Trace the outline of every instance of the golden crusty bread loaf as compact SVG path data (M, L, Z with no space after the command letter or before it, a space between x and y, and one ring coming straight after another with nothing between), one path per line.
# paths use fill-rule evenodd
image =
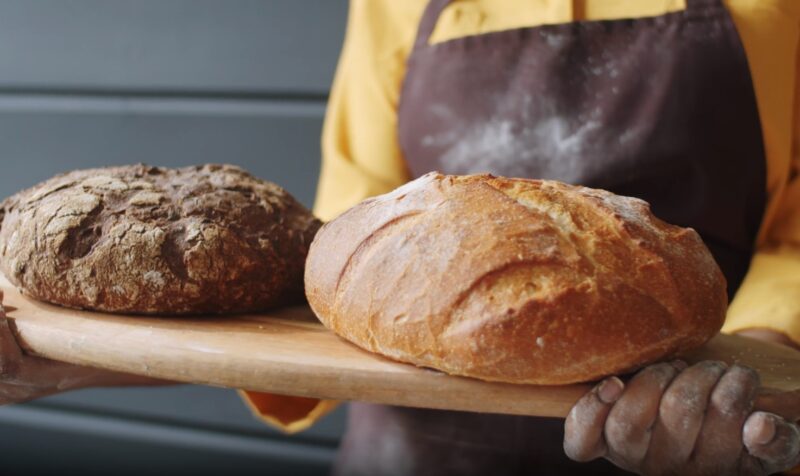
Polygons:
M552 181L498 178L490 175L452 176L430 173L390 193L364 201L323 227L312 243L305 270L306 295L315 313L327 327L360 347L400 361L484 380L536 384L567 384L628 371L683 350L700 346L720 330L727 306L725 278L695 230L670 225L652 216L646 201Z

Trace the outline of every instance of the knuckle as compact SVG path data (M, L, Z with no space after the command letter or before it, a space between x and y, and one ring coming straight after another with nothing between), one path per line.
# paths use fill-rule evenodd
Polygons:
M673 414L679 412L691 411L691 406L695 403L685 388L679 388L677 389L673 389L664 394L661 400L659 409L661 414Z
M567 456L574 461L583 462L589 461L601 456L602 450L605 446L604 442L600 433L593 437L593 432L584 426L580 425L575 421L568 420L565 429L565 435L563 443L563 448Z
M609 444L616 449L628 447L640 439L641 433L634 423L617 418L613 418L608 421L605 428L606 438Z
M728 366L725 362L716 360L711 360L698 363L696 367L700 371L706 376L721 376L725 373L728 368Z
M743 365L735 364L730 367L726 375L733 379L737 382L744 386L756 386L760 385L760 374L753 368Z
M580 410L575 407L570 413L565 423L565 431L563 445L565 451L568 457L576 461L587 461L593 458L591 449L599 443L592 440L589 430L580 423L584 420L580 414Z
M734 387L727 387L716 392L712 395L710 403L711 407L721 414L727 416L738 416L748 411L751 406L751 399L745 398L745 394L741 389Z
M707 407L707 401L703 399L696 393L679 392L666 395L659 408L659 418L662 424L677 431L687 431L701 423Z
M578 439L565 437L563 448L568 458L578 462L584 462L592 459L591 455L586 446Z
M578 423L581 413L580 401L570 411L565 421L565 439L572 439L574 434L580 433L580 426Z
M662 390L666 389L670 383L678 375L679 371L675 366L669 363L661 363L647 367L633 378L638 382L642 382L649 386L657 387Z
M647 367L642 373L646 372L657 378L670 378L674 376L677 372L676 367L670 363L664 362Z
M728 366L724 361L718 360L707 360L699 363L698 365L705 368L710 369L714 369L727 368Z
M594 402L597 398L594 391L581 398L571 409L567 417L567 422L573 421L577 423L578 420L584 420L589 415L595 412L594 408L598 405Z
M752 408L754 397L754 392L758 386L758 378L756 373L750 369L741 367L731 369L717 386L712 393L710 401L710 406L723 415L738 416Z

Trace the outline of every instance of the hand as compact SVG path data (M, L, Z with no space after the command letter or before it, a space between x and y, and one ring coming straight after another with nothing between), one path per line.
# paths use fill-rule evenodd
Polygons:
M642 370L626 384L616 377L607 378L580 400L571 411L566 422L564 448L570 458L581 462L604 457L623 469L646 475L726 475L730 474L765 475L791 468L800 463L800 427L775 414L753 410L759 386L759 376L754 370L740 366L728 367L720 362L706 361L688 368L684 362L677 362L653 365ZM785 397L794 401L783 404L796 408L800 403L800 396L795 392Z
M26 355L17 343L9 321L2 306L2 291L0 291L0 405L18 403L69 390L94 386L139 385L161 384L162 382L146 378L64 363Z

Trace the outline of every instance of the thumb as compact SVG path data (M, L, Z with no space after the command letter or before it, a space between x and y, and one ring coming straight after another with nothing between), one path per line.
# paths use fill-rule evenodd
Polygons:
M776 415L757 411L750 415L746 421L743 430L743 442L750 456L760 460L761 466L771 474L777 472L789 469L800 463L800 428L796 425L785 420Z

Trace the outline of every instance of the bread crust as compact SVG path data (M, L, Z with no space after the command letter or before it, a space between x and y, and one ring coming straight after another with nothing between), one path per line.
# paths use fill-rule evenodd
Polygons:
M75 171L60 175L10 197L0 204L0 267L9 280L33 298L68 307L132 314L176 314L225 313L255 311L302 298L303 267L308 247L320 223L280 186L256 178L236 166L210 165L173 169L137 165Z
M491 381L538 384L564 384L587 381L630 370L700 345L717 333L723 323L727 302L724 276L695 230L670 225L653 216L646 201L552 181L498 178L490 175L450 176L430 173L384 196L368 199L322 227L311 246L305 273L306 296L319 319L334 332L363 348L403 362Z

